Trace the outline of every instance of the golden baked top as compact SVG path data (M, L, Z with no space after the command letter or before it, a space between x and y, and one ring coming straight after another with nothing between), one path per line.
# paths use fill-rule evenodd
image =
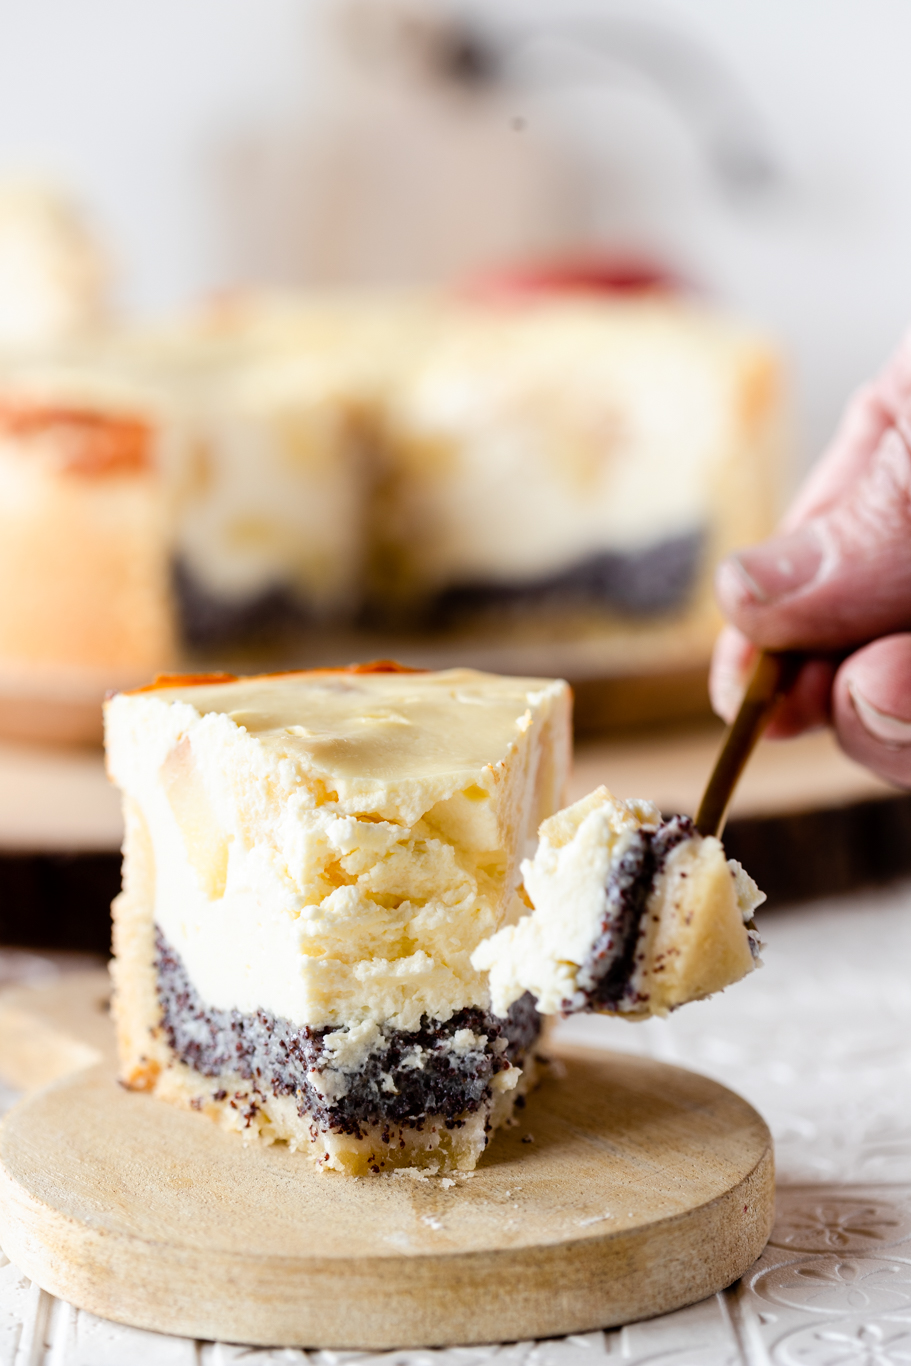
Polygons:
M542 695L564 693L566 685L550 679L505 677L462 668L435 672L360 668L348 670L320 670L239 678L227 675L163 678L152 687L160 701L189 703L200 715L224 714L273 754L280 750L332 778L354 780L368 777L380 781L431 778L497 763L531 718L529 709Z

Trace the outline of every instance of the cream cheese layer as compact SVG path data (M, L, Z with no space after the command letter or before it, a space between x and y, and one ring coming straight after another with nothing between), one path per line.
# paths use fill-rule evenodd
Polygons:
M319 672L164 687L115 697L106 706L108 769L147 833L154 868L153 915L207 1004L249 1012L261 1007L294 1022L317 1027L374 1021L413 1030L424 1014L444 1020L465 1004L487 1005L486 977L469 960L479 942L522 911L516 891L521 856L530 850L538 822L559 806L570 749L570 695L566 684L549 680L502 678L466 669L435 674Z

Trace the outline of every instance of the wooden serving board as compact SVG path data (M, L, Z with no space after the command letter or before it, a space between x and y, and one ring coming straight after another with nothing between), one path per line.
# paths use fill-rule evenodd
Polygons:
M771 1137L762 1119L742 1099L706 1078L648 1060L585 1050L561 1051L515 1127L499 1134L474 1174L444 1179L403 1174L355 1179L315 1171L285 1147L246 1146L202 1117L123 1090L114 1081L103 972L69 977L63 1002L59 985L15 989L0 996L0 1069L11 1082L26 1081L39 1054L45 1058L39 1079L59 1078L21 1100L0 1127L0 1243L13 1262L44 1289L104 1317L158 1331L265 1345L374 1349L492 1342L582 1332L668 1312L726 1287L750 1266L767 1241L774 1207Z

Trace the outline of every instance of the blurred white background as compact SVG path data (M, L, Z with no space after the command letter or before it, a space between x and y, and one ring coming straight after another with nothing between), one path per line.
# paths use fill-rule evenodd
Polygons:
M848 391L878 366L911 318L911 6L901 0L645 0L630 4L524 0L421 6L427 19L451 15L496 59L491 72L471 44L449 53L456 77L444 89L415 58L392 48L376 24L382 0L341 11L322 0L169 0L124 5L121 0L0 0L0 176L37 173L71 188L112 250L121 305L130 313L160 312L208 291L246 282L304 283L318 279L428 279L515 257L599 250L650 255L778 335L792 359L804 464L828 437Z

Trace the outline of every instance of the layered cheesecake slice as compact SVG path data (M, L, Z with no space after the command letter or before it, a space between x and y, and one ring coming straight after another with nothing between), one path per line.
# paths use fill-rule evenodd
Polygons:
M535 857L523 862L524 891L534 911L483 942L471 958L477 969L488 971L493 1009L502 1018L525 993L531 993L540 1012L553 1015L589 1011L613 1013L632 1019L664 1014L689 1001L701 999L739 980L757 965L760 944L751 917L765 897L737 861L727 859L719 839L699 835L689 817L664 818L650 801L617 799L602 786L587 797L544 821Z
M539 1019L530 997L518 994L502 1017L490 1013L486 975L471 963L477 946L526 909L517 892L520 862L541 820L559 807L570 752L570 693L561 681L491 676L465 669L428 674L375 666L238 679L228 676L166 678L147 689L115 695L105 706L109 773L125 795L124 890L114 905L115 1005L123 1082L268 1142L284 1140L322 1167L357 1174L403 1166L469 1170L530 1081Z

